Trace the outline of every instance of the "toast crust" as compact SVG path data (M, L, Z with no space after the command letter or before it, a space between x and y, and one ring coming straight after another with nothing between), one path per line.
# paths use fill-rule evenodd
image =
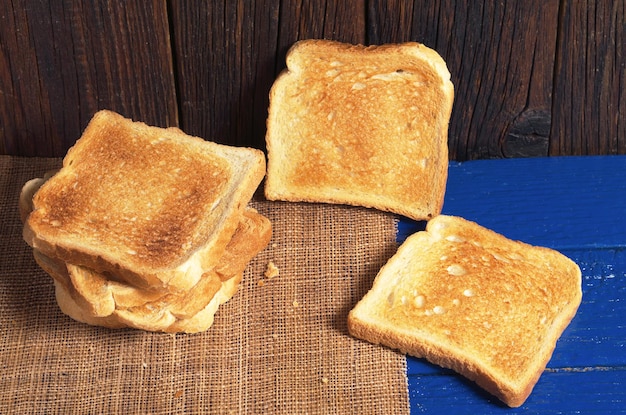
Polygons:
M208 330L214 322L214 318L219 306L232 298L237 291L243 275L239 274L225 281L221 282L221 286L205 307L193 316L188 318L178 319L166 310L160 313L145 313L141 315L123 310L119 310L108 316L94 316L84 310L72 294L72 286L62 283L63 277L58 275L53 276L56 300L62 312L73 319L86 324L114 329L127 328L135 328L150 331L158 331L168 333L198 333Z
M519 406L525 401L549 361L558 339L575 314L582 298L580 269L572 260L553 250L510 240L475 223L456 217L440 215L429 222L425 231L410 236L378 274L371 289L349 314L347 327L353 336L378 344L382 344L417 357L423 357L436 364L454 370L475 382L510 406Z
M84 298L79 303L87 303L95 316L105 316L112 313L115 309L131 309L138 310L138 307L147 307L154 310L166 307L178 318L190 317L205 307L220 286L220 281L225 281L243 272L252 258L268 245L271 238L271 222L252 208L246 208L236 231L215 268L202 276L196 285L186 292L166 293L159 291L141 289L112 279L113 276L104 275L87 268L71 264L66 264L69 276L76 293Z
M435 51L417 43L374 46L351 45L327 40L307 40L298 42L287 53L287 69L280 74L271 89L266 141L268 153L268 168L265 192L267 199L350 204L376 208L397 213L418 220L426 219L439 214L443 203L448 165L447 133L453 98L453 87L444 61Z
M33 200L34 209L26 221L24 237L29 244L47 255L78 265L83 265L99 272L109 272L134 285L146 288L188 289L195 285L203 271L215 265L235 231L244 208L265 175L265 157L260 150L225 146L187 135L175 128L164 129L129 120L116 113L104 110L96 113L81 137L64 158L63 168L37 191Z
M219 306L234 295L248 262L269 243L272 233L271 222L252 208L247 207L235 232L215 270L204 274L196 285L186 293L170 294L157 291L144 290L115 280L85 267L66 263L59 259L48 257L35 249L34 254L36 261L54 280L56 296L60 308L64 313L81 322L113 328L132 327L152 331L181 332L196 332L208 329ZM44 178L32 179L23 186L19 202L20 217L25 221L32 210L32 199L35 192L54 173L47 173Z

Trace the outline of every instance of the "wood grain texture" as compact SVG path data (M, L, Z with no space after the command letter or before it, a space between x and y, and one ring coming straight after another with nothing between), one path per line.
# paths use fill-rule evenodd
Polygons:
M483 160L450 164L443 213L462 215L510 238L557 249L587 248L588 249L626 247L626 222L617 219L598 227L598 220L606 221L626 211L626 157L585 156L581 157L556 157L507 160ZM496 212L507 212L503 216Z
M508 408L469 382L453 374L440 374L425 376L409 375L409 384L415 385L411 392L411 414L498 415L555 415L584 413L593 415L626 414L626 390L622 371L589 371L573 372L569 371L544 373L537 383L533 392L524 405L518 408Z
M352 43L366 43L366 21L365 0L334 1L330 0L321 1L307 0L296 0L282 3L280 18L279 56L279 66L284 66L284 56L287 50L295 41L310 38L319 38L330 39Z
M550 149L550 154L626 154L626 2L622 0L614 1L588 2L567 1L563 2L560 22L560 35L558 45L558 60L555 73L554 99Z
M422 42L438 51L447 62L455 88L455 100L449 132L450 158L456 160L521 156L539 156L548 154L548 134L550 122L551 94L558 22L558 2L537 0L519 2L456 2L452 1L428 2L422 6L403 0L396 0L392 2L380 1L370 2L370 42L375 43L398 42L412 40Z
M262 115L266 110L268 103L267 95L261 91L269 90L273 79L274 59L278 26L278 1L252 2L240 0L231 2L179 1L170 3L180 108L181 128L188 133L218 142L236 145L250 145L253 128L264 123Z
M281 2L277 0L258 1L254 2L241 0L232 2L212 2L178 1L171 3L171 11L180 107L181 127L188 133L223 143L265 148L265 125L269 100L269 91L276 75L285 67L284 59L287 50L296 40L315 37L341 38L346 41L363 42L364 24L363 2L301 1ZM344 20L349 17L348 25Z
M108 108L152 124L168 126L177 124L177 113L165 2L67 1L17 0L10 2L0 2L0 121L0 153L5 154L48 156L62 155L79 136L94 112L101 108Z
M285 67L285 52L297 39L320 38L367 44L417 40L437 50L448 63L456 91L449 136L451 160L559 155L626 154L626 8L624 0L602 0L595 2L572 2L565 0L510 2L432 0L418 3L411 0L359 0L337 1L290 0L224 1L159 0L151 2L118 2L111 0L18 0L0 3L0 154L62 156L97 109L108 108L157 126L178 125L189 133L223 143L263 148L269 89L277 73Z

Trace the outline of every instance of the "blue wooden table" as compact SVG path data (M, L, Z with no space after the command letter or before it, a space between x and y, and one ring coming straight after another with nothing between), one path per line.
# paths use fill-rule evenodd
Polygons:
M407 357L411 413L466 414L551 414L590 413L605 414L626 413L626 156L587 156L550 158L485 160L451 164L443 213L460 216L478 223L510 238L559 250L579 264L583 278L583 298L577 314L559 340L552 358L529 398L522 407L513 409L507 407L455 373L430 364L424 360ZM401 220L398 238L401 242L409 234L423 228L423 224Z

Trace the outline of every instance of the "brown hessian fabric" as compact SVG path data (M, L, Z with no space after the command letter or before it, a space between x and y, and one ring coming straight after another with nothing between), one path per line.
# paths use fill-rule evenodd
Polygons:
M175 414L179 413L396 414L409 412L405 357L397 352L351 338L347 332L346 315L370 287L377 271L396 250L396 220L393 215L365 208L320 204L271 202L264 199L260 190L250 203L273 222L273 236L269 246L249 264L237 294L217 311L214 324L206 333L172 335L129 329L114 330L82 324L62 314L56 303L52 279L36 265L31 250L22 239L22 226L18 211L18 197L23 183L61 165L61 159L24 158L0 156L0 336L0 413L81 413ZM263 276L270 260L279 268L279 276L269 279Z

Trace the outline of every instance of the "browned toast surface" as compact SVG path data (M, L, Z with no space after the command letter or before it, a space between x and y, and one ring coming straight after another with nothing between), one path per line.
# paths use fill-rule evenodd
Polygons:
M34 211L26 221L25 240L44 253L78 265L84 265L98 271L111 271L135 284L145 282L146 286L166 285L171 282L178 288L189 288L198 281L185 275L190 268L202 269L217 261L235 231L243 209L265 174L265 158L260 150L224 146L189 136L174 128L163 129L132 121L110 111L100 111L94 117L77 143L68 151L61 170L40 188L33 200Z
M575 263L556 251L511 240L477 224L460 218L440 215L429 222L426 231L411 235L378 274L372 288L350 313L348 325L352 335L376 343L380 343L455 370L473 380L511 406L519 406L525 401L549 360L559 337L576 312L581 300L581 271Z
M287 69L275 81L270 94L270 106L267 127L268 171L265 192L269 199L355 204L396 212L415 219L426 219L439 213L443 202L448 165L447 132L453 97L453 87L445 63L437 53L421 44L411 43L367 47L323 40L310 40L297 42L287 54Z

